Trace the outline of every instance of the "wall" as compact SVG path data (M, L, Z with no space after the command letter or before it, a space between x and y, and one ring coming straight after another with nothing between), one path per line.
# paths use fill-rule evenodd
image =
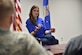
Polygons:
M50 0L50 4L51 8L50 6L51 16L52 26L55 27L56 27L56 33L54 33L56 36L60 41L60 43L65 43L69 41L71 37L72 39L73 37L78 35L82 33L82 29L81 28L82 26L81 13L82 12L81 7L82 6L80 2L80 0Z
M59 39L60 45L62 43L66 43L72 38L78 35L82 34L82 15L81 17L82 13L82 1L80 0L49 0L50 11L51 17L51 23L52 27L56 28L56 32L52 34L58 39ZM27 30L25 26L25 22L28 17L29 13L29 11L32 5L34 5L34 4L39 6L40 8L40 17L44 18L43 17L43 6L42 2L44 1L40 0L35 0L37 1L31 0L21 0L22 14L21 14L23 22L23 31L27 32Z

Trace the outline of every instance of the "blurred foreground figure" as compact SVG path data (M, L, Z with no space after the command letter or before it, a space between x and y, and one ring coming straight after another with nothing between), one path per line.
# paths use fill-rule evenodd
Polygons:
M82 55L82 35L80 35L70 40L70 42L68 44L64 53L64 55Z
M0 0L0 55L50 55L50 53L48 52L40 45L38 43L32 36L32 35L22 32L12 32L9 30L10 26L11 25L14 18L15 13L14 9L14 5L13 0Z

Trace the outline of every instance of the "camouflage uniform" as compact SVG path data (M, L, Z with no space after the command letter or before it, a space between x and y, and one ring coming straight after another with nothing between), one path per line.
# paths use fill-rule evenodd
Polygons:
M43 48L41 45L39 45L37 41L29 34L21 32L12 32L8 30L4 29L0 29L0 55L53 55L51 54L44 49Z

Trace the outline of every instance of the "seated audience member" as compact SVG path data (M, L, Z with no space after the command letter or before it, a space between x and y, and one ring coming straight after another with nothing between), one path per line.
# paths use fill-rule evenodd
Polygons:
M69 42L63 55L82 55L82 35L80 35L76 37L71 39Z
M52 29L48 30L46 30L44 20L43 22L42 18L39 18L39 7L34 5L33 5L31 9L30 10L29 17L26 22L26 26L29 32L36 38L40 38L42 42L43 47L45 45L51 45L58 44L58 40L57 39L56 40L54 36L49 33L52 33L56 31Z
M22 32L13 32L15 31L12 32L9 30L10 26L12 23L13 18L15 14L14 7L14 2L13 1L15 0L0 0L0 55L53 55L47 51L37 42L35 38L32 37L32 35Z

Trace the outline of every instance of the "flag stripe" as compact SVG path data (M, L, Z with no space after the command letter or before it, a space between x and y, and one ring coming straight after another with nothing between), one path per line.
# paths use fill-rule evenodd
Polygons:
M18 15L18 18L21 23L22 23L22 21L20 15Z
M18 28L18 31L22 31L22 30L19 24L16 26L18 26L17 30Z
M20 0L14 0L15 4L16 17L14 20L14 22L13 27L14 31L22 31L21 24L22 24L21 15L20 17L21 11L21 7L19 1Z

